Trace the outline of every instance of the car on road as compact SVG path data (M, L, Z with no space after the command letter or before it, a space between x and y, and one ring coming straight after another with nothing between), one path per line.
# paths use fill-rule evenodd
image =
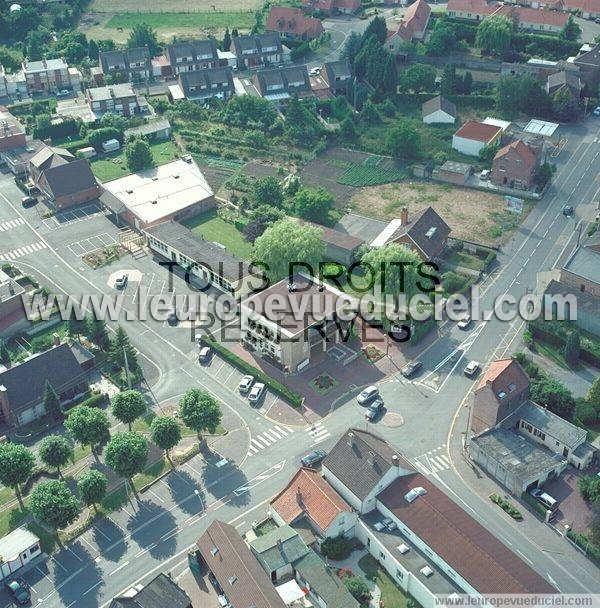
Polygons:
M416 360L410 362L404 366L401 370L401 374L406 378L411 378L421 369L423 365L421 361Z
M26 208L36 205L38 203L38 199L35 197L29 196L26 196L22 197L21 202L23 207Z
M461 329L466 329L471 325L472 321L472 319L470 315L465 315L458 321L457 326Z
M240 381L239 386L238 384L238 389L240 393L245 394L250 390L255 380L253 376L249 375L245 375Z
M15 602L19 605L26 605L30 603L31 599L31 595L28 584L22 578L13 578L4 584L13 597Z
M314 67L309 71L309 75L312 76L318 76L321 72L321 68L319 67Z
M489 178L491 171L487 169L485 169L481 171L480 175L480 179L482 180L486 180Z
M596 18L594 21L596 24L600 24L600 18Z
M212 357L212 351L210 347L206 346L205 346L200 349L198 360L201 363L205 364L209 362Z
M574 208L573 207L569 205L565 205L562 210L563 215L566 217L570 217L572 216L574 212Z
M301 463L303 467L309 468L313 468L319 465L323 461L327 454L324 450L316 450L310 452L301 458Z
M116 278L115 283L115 288L120 289L124 289L128 281L128 274L124 273L123 273Z
M257 404L262 398L265 392L266 388L264 383L255 383L248 395L248 400L253 404Z
M380 414L383 410L384 406L384 401L379 397L370 404L365 412L365 418L370 421L375 420Z
M600 116L600 105L593 110L593 115L596 116Z
M470 361L464 369L464 374L470 377L472 377L477 374L480 368L480 363L477 361L472 360L474 361Z
M179 321L176 308L171 308L167 316L167 323L172 326L177 325Z
M379 391L377 387L372 385L364 389L357 397L357 402L361 405L366 405L369 403L379 395Z

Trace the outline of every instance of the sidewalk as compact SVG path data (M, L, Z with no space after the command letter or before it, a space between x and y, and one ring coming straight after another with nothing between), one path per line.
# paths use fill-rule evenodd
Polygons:
M381 596L381 591L374 581L367 578L365 572L360 567L358 562L363 557L369 554L368 550L364 549L362 551L354 550L346 560L335 562L330 561L329 563L333 566L340 569L348 569L352 571L353 575L362 577L368 586L371 597L369 604L372 608L379 608Z

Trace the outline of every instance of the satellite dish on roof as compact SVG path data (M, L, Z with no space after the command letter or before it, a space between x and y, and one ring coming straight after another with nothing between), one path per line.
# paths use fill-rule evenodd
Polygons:
M12 12L20 11L21 9L21 5L20 5L16 3L10 5L9 10L12 14Z

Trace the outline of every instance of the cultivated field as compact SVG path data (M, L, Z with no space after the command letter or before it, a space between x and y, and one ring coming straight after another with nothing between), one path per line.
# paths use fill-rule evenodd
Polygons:
M243 12L256 10L262 6L263 0L165 0L159 3L144 3L143 12L215 12ZM89 11L95 13L139 13L141 6L138 0L92 0L89 7Z
M497 195L476 190L445 185L429 184L417 182L402 182L362 188L354 193L350 202L351 207L356 213L388 220L398 216L401 208L407 206L411 215L430 205L442 216L452 229L452 236L487 245L498 245L505 242L523 218L515 214L506 211L503 197Z

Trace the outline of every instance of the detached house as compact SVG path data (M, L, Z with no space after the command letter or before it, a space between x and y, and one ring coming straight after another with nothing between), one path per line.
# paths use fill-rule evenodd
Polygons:
M422 104L422 119L425 124L454 124L457 116L457 110L455 104L440 95L427 101Z
M327 83L332 94L337 95L344 95L348 94L351 81L352 81L352 74L349 62L346 60L337 60L339 61L325 62L321 74L322 79Z
M581 97L582 85L580 77L578 72L573 70L563 70L548 75L546 81L546 92L551 96L555 95L558 91L566 90L574 101L579 102Z
M590 50L579 55L573 60L573 64L578 67L582 82L585 84L589 91L596 91L598 86L600 85L600 44L597 44Z
M277 31L260 35L252 35L233 37L233 45L238 69L250 69L263 66L276 65L285 61L286 57L282 44L280 35Z
M516 140L505 146L498 151L493 159L490 177L490 181L497 186L503 186L515 189L529 190L533 185L536 170L538 166L540 149L531 146L520 140Z
M403 43L422 40L428 26L431 14L431 9L425 0L417 0L407 8L397 31L389 33L385 45L388 50L397 55Z
M288 7L282 7L274 6L270 10L267 20L266 27L266 31L278 32L284 40L305 41L316 39L322 35L324 31L321 21L314 17L309 17L304 14L301 9Z
M307 12L313 13L317 12L329 16L333 14L353 14L359 11L361 7L361 0L302 0L302 8Z
M43 401L46 383L49 382L59 397L62 405L68 404L87 392L89 385L86 371L93 363L94 356L80 345L63 343L27 359L0 373L0 419L10 426L22 426L42 416L46 413Z
M215 39L211 38L210 39L179 42L168 45L166 49L166 56L170 64L172 73L175 76L181 73L199 70L209 68L215 68L219 66L219 61L218 51Z
M99 197L102 193L102 189L93 174L88 159L75 159L67 150L45 146L29 160L28 169L29 180L46 198L50 202L59 209L63 209L88 202Z
M99 62L102 74L113 76L124 74L129 82L135 82L147 79L151 76L152 72L150 53L148 47L143 47L129 48L120 50L104 51L99 53Z

